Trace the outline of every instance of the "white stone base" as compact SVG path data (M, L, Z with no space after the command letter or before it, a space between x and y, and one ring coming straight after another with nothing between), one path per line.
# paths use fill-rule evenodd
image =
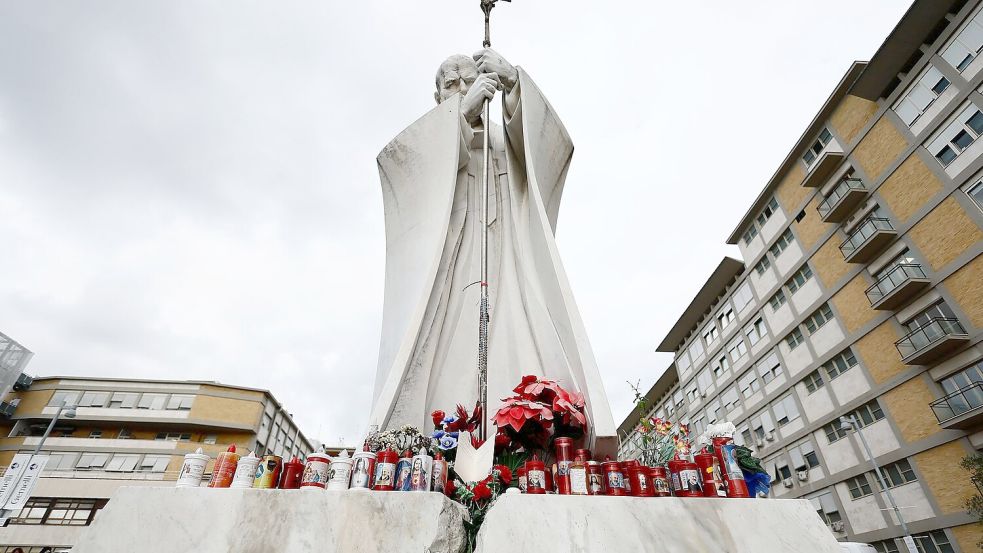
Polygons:
M586 497L541 495L504 495L488 513L478 536L477 553L618 553L641 552L678 553L839 553L840 549L830 530L824 525L809 502L805 500L681 498Z
M392 492L336 492L293 490L244 490L193 488L125 488L120 488L91 526L83 531L74 553L460 553L466 542L462 521L466 515L464 508L436 493ZM644 552L673 553L839 553L837 542L806 500L640 498L504 495L488 513L478 538L477 553L621 553Z
M462 521L467 512L459 505L436 493L410 492L381 492L183 488L124 488L119 489L91 526L83 532L72 553L396 553L459 553L466 542Z

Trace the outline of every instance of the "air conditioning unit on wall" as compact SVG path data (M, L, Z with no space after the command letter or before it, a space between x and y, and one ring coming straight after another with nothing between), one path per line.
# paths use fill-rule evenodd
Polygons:
M808 470L797 470L796 473L798 480L804 482L808 480L809 474Z
M792 488L793 486L793 480L790 478L787 478L783 479L783 484L785 488Z
M830 524L830 526L831 530L835 532L843 532L844 530L844 523L841 521L835 521Z

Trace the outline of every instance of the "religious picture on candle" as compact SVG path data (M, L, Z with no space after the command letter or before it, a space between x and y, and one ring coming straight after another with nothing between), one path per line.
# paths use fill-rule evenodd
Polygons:
M396 478L395 490L401 490L408 491L410 487L411 466L407 463L403 463L401 461L398 471Z
M368 463L367 459L363 457L360 457L355 460L352 476L352 485L356 487L363 487L367 485L369 481L368 468Z

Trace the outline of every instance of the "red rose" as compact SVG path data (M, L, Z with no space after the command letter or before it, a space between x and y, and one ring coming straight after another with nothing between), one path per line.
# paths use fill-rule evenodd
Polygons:
M473 493L476 500L482 500L490 498L492 494L491 490L486 483L482 482L474 486Z
M510 470L507 466L503 465L494 465L493 470L498 470L500 479L506 486L511 483L512 478L512 474Z
M445 417L445 412L441 410L436 410L431 413L432 420L435 428L440 429L443 421Z

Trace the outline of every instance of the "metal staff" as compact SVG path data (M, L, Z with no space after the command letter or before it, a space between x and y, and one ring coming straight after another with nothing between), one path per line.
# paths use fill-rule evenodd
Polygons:
M490 99L485 99L483 109L484 132L483 137L483 172L480 195L481 228L480 239L480 292L478 354L478 392L481 415L479 423L479 440L487 440L487 426L488 340L489 321L488 242L489 186L492 177L490 142L491 123L490 118ZM490 14L498 0L481 0L480 5L484 14L485 32L483 43L484 48L491 48L490 31Z

